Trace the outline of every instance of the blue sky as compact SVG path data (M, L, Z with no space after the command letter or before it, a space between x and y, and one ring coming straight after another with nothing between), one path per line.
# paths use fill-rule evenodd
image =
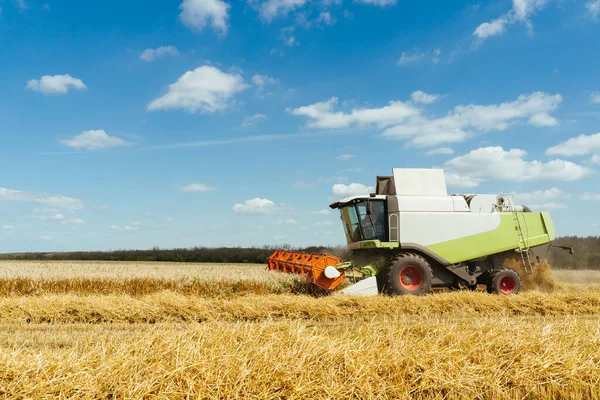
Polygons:
M449 190L454 193L516 192L520 203L552 213L559 235L594 235L600 233L600 177L600 0L405 1L397 0L206 0L90 2L73 1L0 0L0 252L235 245L326 245L345 243L338 215L326 210L335 199L370 191L377 175L389 175L394 167L440 167L446 170Z

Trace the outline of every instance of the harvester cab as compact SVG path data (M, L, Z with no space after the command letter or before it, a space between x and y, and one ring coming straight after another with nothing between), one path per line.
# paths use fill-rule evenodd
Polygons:
M307 275L310 281L326 289L335 290L344 280L346 273L353 270L352 277L360 281L340 292L355 294L427 294L433 287L472 288L484 283L490 293L515 294L520 290L520 278L517 272L503 267L505 257L517 254L522 260L526 273L532 273L531 249L551 242L555 237L554 226L549 214L545 212L533 212L526 206L514 205L514 195L492 195L470 194L448 195L443 169L393 169L392 176L377 176L376 193L345 199L329 205L339 211L348 247L353 253L351 261L343 262L334 256L276 251L268 260L268 269Z

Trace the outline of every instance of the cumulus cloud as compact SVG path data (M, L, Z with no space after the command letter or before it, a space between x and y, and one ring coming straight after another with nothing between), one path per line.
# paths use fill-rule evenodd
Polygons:
M61 221L65 219L64 215L60 213L48 213L50 214L42 215L38 215L32 217L43 221L51 221L49 220Z
M343 161L348 161L356 157L354 156L356 155L348 154L343 154L339 156L338 155L337 159Z
M462 142L478 133L506 130L517 122L523 122L535 126L551 126L559 122L548 113L556 110L562 101L562 95L551 95L541 92L537 92L532 94L519 96L515 101L491 105L458 105L444 117L436 119L431 119L427 116L419 115L410 118L404 123L385 129L382 136L393 139L407 140L410 145L421 147L433 146L446 143Z
M439 148L431 150L425 153L426 156L439 155L449 155L454 154L454 150L451 148L445 147L441 147L443 148Z
M600 194L591 193L589 192L585 192L581 197L582 200L589 201L600 201Z
M233 206L233 211L237 213L244 214L268 214L277 211L279 207L271 200L258 198L247 200L243 203L238 203Z
M386 6L395 5L397 2L397 0L356 0L354 1L358 3L374 5L383 7Z
M550 0L513 0L512 9L505 14L489 22L483 23L476 28L473 34L480 43L491 37L502 35L506 30L508 26L518 23L522 23L526 25L530 32L533 30L532 25L529 18L537 12L545 7Z
M279 16L285 16L290 12L305 5L307 2L307 0L266 0L260 4L259 9L260 15L263 20L270 22L275 18Z
M179 189L183 192L208 192L218 190L214 187L213 187L200 183L193 183Z
M600 104L600 92L592 92L590 96L590 101L594 104ZM600 0L598 0L599 2L599 6L600 4Z
M120 226L114 225L109 227L110 230L126 231L130 231L129 232L140 230L138 226L134 226L126 225L122 227Z
M507 22L505 18L499 18L492 21L484 23L477 27L473 34L479 38L480 40L484 40L490 37L502 35L506 30L505 26Z
M52 76L46 75L38 80L34 79L29 80L26 87L29 89L40 92L47 95L50 94L67 94L70 89L83 90L88 89L81 79L75 78L67 74L63 75L58 75Z
M147 109L151 111L158 110L183 109L191 113L199 111L203 113L213 113L227 108L230 104L230 100L235 94L244 90L249 87L244 80L239 74L230 74L222 71L215 67L204 65L192 71L188 71L183 75L174 83L168 86L167 94L151 102Z
M150 48L143 51L140 56L140 59L147 62L150 62L158 58L169 55L178 55L178 49L174 46L161 46L153 50Z
M32 203L46 205L51 207L74 210L78 210L84 208L81 200L60 195L54 195L45 193L27 192L2 188L0 188L0 201Z
M267 119L267 116L259 113L251 116L245 116L242 122L241 126L244 127L248 127L254 125L254 124L263 120Z
M15 226L9 225L4 225L3 224L2 229L8 230L12 230L15 229Z
M392 101L386 106L368 109L364 108L355 108L349 113L334 111L334 107L338 104L338 98L333 97L324 102L319 102L311 105L285 110L296 116L305 116L312 120L307 125L312 128L346 128L352 125L367 125L374 124L383 127L402 122L411 117L417 116L420 112L417 108L410 104L397 101Z
M583 134L577 137L571 138L566 141L547 149L546 154L549 155L576 156L596 153L600 153L600 133L590 135L585 135Z
M597 19L599 17L600 13L600 0L590 0L592 1L588 1L585 5L587 9L589 14L593 19Z
M331 214L331 210L327 209L321 209L323 210L315 211L311 212L311 214L318 215L329 215Z
M209 25L214 29L224 34L227 32L229 15L228 14L229 4L221 0L184 0L180 6L181 12L179 17L181 22L189 29L195 31L201 31Z
M569 194L557 188L552 188L545 190L541 190L525 193L518 193L515 200L521 204L528 206L531 210L539 210L562 209L567 208L567 205L559 201L569 198Z
M398 67L399 66L404 66L415 63L419 61L423 58L425 57L425 53L415 53L411 54L407 52L403 52L400 58L397 62Z
M547 162L525 160L527 151L519 149L512 149L505 151L501 146L480 148L472 151L465 155L457 157L445 163L445 168L448 172L447 182L449 186L458 187L475 187L484 181L493 180L500 180L517 182L540 181L576 181L592 173L589 169L571 162L558 159Z
M256 74L252 76L252 83L257 86L262 87L269 85L279 84L279 80L268 75L267 75Z
M435 146L445 143L462 142L478 133L505 130L518 123L525 123L539 127L553 126L559 123L550 113L557 109L563 99L559 94L553 95L541 92L519 96L515 101L489 105L459 105L440 118L431 118L424 110L409 102L393 101L384 107L367 109L356 108L349 112L337 111L338 98L333 97L327 101L287 110L291 114L309 118L308 127L325 129L346 128L356 125L362 126L374 125L383 130L382 136L387 138L407 141L408 145L419 147Z
M428 94L421 91L416 91L412 93L411 97L413 102L417 104L431 104L437 101L441 96L437 94Z
M82 149L93 150L106 149L104 148L127 146L132 144L122 139L113 136L109 136L104 130L89 130L68 140L60 140L59 142L73 148Z
M276 225L295 225L299 223L294 219L287 219L285 220L282 219L275 221L271 224Z
M337 197L341 197L346 198L358 196L367 196L374 192L375 188L364 185L359 183L352 183L348 185L342 184L337 184L333 185L332 190L332 194Z

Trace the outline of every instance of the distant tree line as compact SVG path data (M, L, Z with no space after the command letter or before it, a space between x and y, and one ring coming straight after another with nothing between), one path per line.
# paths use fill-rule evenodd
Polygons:
M97 261L149 261L172 262L196 262L219 263L266 263L267 258L276 250L287 250L333 254L346 259L349 255L345 248L327 248L319 247L297 248L287 245L282 246L270 246L246 248L240 247L231 247L211 248L203 247L168 249L162 249L157 247L147 250L84 251L45 253L20 253L0 254L0 260L74 260Z
M328 247L314 246L302 248L295 248L289 245L244 248L240 247L226 247L214 248L202 247L171 249L161 249L157 247L147 250L84 251L80 252L34 253L22 253L0 254L0 260L79 260L102 261L146 261L179 262L239 263L264 263L272 252L280 249L325 254L331 254L348 261L352 253L344 247ZM554 247L544 246L535 249L535 255L542 259L547 257L553 267L559 269L571 269L575 270L590 269L600 270L600 237L563 237L558 239L553 243L557 245L573 247L575 253L571 256L568 251Z

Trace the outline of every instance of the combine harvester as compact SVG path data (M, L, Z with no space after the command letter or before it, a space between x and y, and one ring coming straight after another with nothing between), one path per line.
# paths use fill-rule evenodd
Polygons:
M434 286L458 289L475 289L477 284L486 284L488 292L508 295L518 293L522 282L517 272L503 267L506 258L517 253L522 260L526 273L533 273L530 248L551 243L555 239L554 225L548 212L532 212L529 208L513 204L514 195L448 195L443 169L393 169L393 176L377 177L376 193L343 200L329 205L333 209L339 209L349 249L353 251L352 261L344 262L335 256L283 251L276 251L268 258L268 269L305 275L309 281L324 289L335 290L347 276L359 281L339 292L350 294L375 295L379 293L394 295L406 294L419 295L427 294Z

